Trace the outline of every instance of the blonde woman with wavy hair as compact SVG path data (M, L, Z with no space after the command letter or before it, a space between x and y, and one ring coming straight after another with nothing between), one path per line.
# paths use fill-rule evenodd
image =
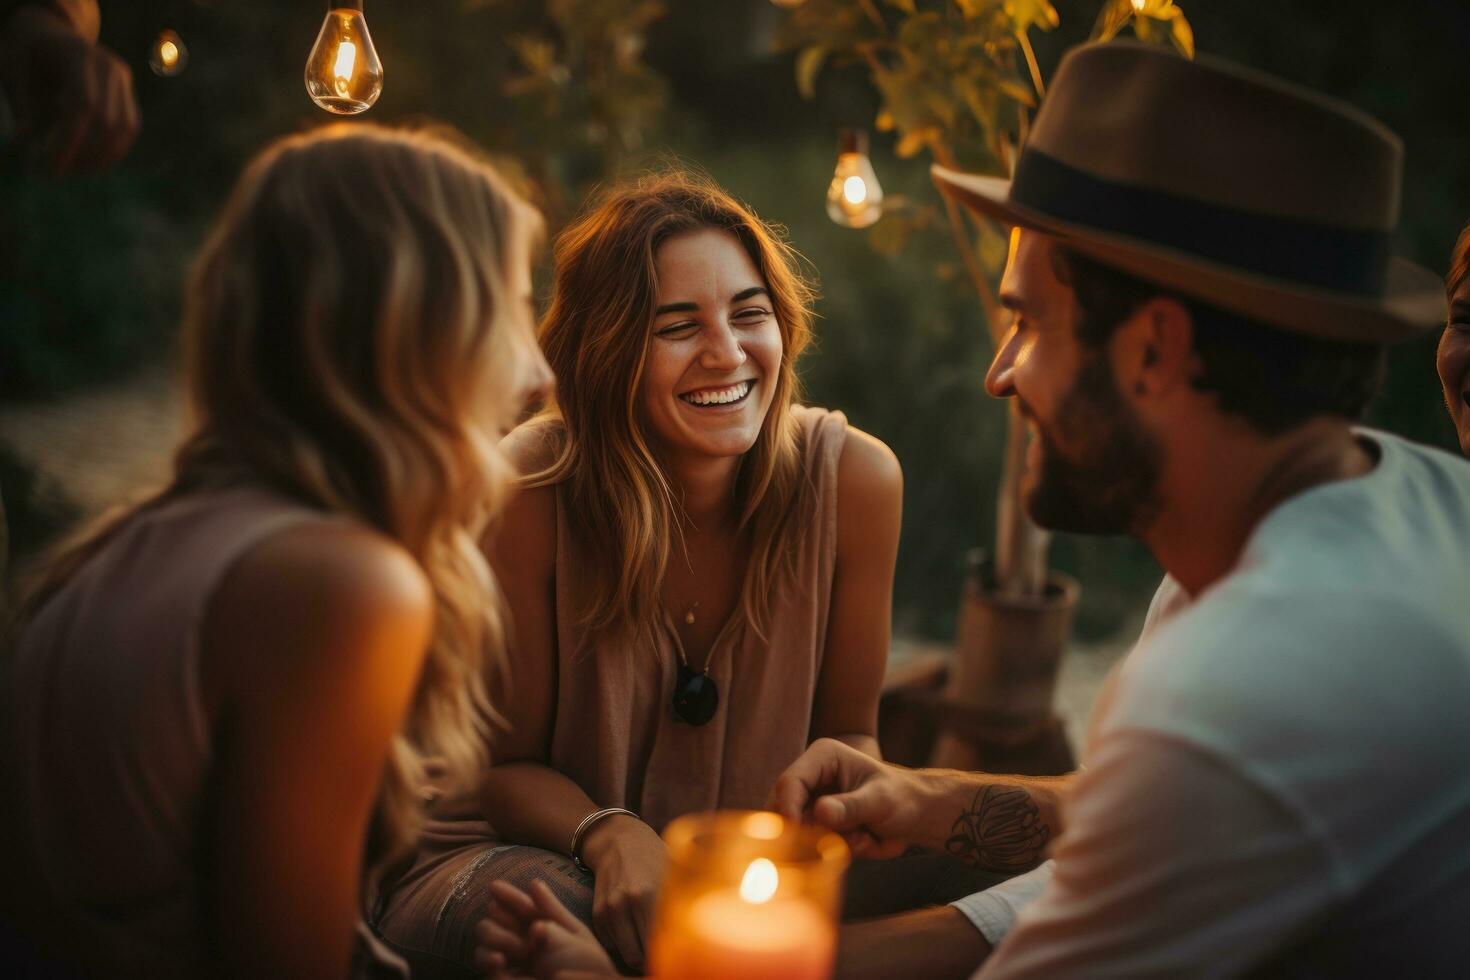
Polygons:
M361 925L371 881L416 841L428 760L444 786L464 785L483 768L491 712L485 677L495 675L502 631L498 591L478 541L506 498L511 469L496 445L529 397L551 381L532 334L529 265L541 220L489 167L444 136L341 124L275 142L247 167L201 252L188 287L184 327L185 377L193 430L178 450L173 479L161 492L87 532L52 562L20 613L11 677L18 849L28 856L26 901L85 969L120 976L326 977L403 971L403 964Z
M558 237L554 294L538 333L558 380L555 405L508 437L506 451L528 476L489 552L513 613L511 728L482 787L480 810L433 823L417 862L389 899L380 925L387 937L467 976L491 881L522 885L542 877L628 967L642 966L653 902L666 864L659 830L679 814L715 807L760 808L777 775L817 736L834 736L876 755L877 704L889 641L892 581L901 521L901 473L894 455L880 441L849 427L840 413L802 406L796 364L811 339L812 292L790 247L747 208L705 179L670 171L616 186Z

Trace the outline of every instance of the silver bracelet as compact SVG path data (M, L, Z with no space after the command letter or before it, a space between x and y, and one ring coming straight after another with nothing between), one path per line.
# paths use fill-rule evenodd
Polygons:
M630 810L619 807L613 807L598 810L590 814L581 821L572 834L569 851L576 867L583 872L591 873L591 869L586 866L581 857L580 850L584 834L595 824L608 817L616 815L627 815L637 819L637 815Z

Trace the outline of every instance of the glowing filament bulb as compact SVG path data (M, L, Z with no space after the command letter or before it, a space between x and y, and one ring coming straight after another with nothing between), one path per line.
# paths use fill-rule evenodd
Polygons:
M334 68L335 88L339 96L345 97L348 93L356 58L356 45L349 40L344 39L340 42Z
M848 227L861 228L875 223L882 215L883 193L867 153L867 136L863 130L843 130L840 134L837 165L827 193L827 212L834 222Z
M383 70L370 36L360 1L338 0L329 10L306 63L305 82L308 94L314 103L327 111L339 114L356 114L374 105L383 87Z
M762 904L769 901L776 893L779 883L779 873L773 862L765 858L757 858L749 866L744 874L739 890L742 900L752 904Z
M1146 4L1146 0L1131 0L1131 5L1135 11L1140 12L1144 11Z
M165 77L171 77L182 71L187 63L188 53L180 36L172 30L164 30L158 35L150 49L149 56L150 67L155 74Z

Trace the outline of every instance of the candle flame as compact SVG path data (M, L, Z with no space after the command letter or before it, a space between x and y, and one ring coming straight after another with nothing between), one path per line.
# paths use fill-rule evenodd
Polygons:
M779 874L773 862L765 858L758 858L751 863L745 873L739 890L741 898L752 904L761 904L770 900L776 893L779 882Z
M1135 11L1142 12L1146 6L1146 0L1131 0L1132 6Z
M355 44L349 40L343 39L339 45L334 67L334 73L339 89L344 88L351 79L355 65L357 49Z
M165 40L162 44L159 51L160 58L163 64L170 67L174 65L178 59L178 49L174 42Z
M860 176L848 176L843 183L843 196L850 205L861 205L867 198L867 191L866 184Z

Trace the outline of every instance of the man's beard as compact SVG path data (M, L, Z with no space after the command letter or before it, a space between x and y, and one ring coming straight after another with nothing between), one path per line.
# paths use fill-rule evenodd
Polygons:
M1162 463L1162 447L1120 396L1107 356L1101 352L1088 354L1071 389L1065 396L1049 428L1036 419L1041 458L1040 471L1025 502L1035 523L1054 530L1091 534L1137 533L1146 528L1159 511L1158 484ZM1071 456L1063 452L1060 445L1073 447Z

